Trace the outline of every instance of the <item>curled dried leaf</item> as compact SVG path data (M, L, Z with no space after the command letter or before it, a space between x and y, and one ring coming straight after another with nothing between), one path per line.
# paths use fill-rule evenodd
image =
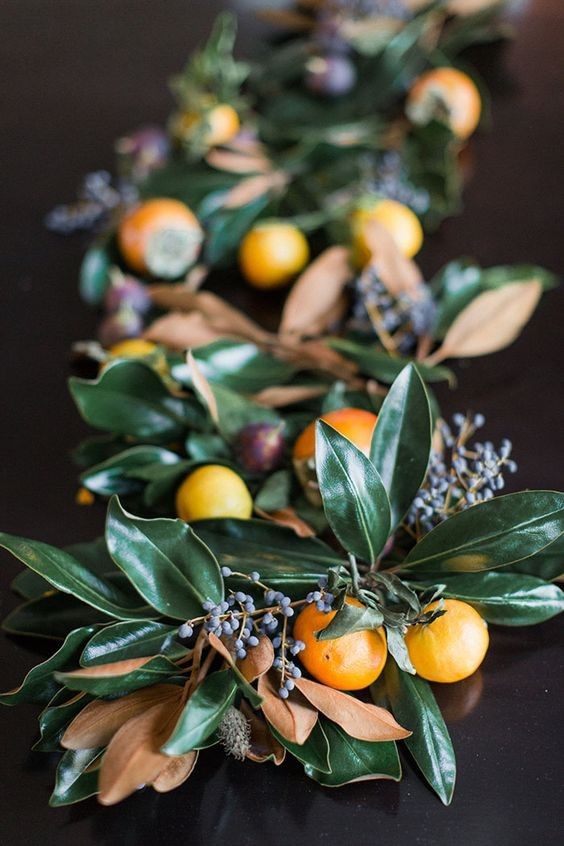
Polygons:
M263 699L262 710L269 723L284 737L290 741L301 745L307 740L318 719L318 712L298 690L293 690L287 699L283 700L278 694L273 673L266 673L259 678L258 685L258 693Z
M232 173L266 173L272 169L271 163L266 156L258 155L248 155L238 152L233 152L226 149L213 148L206 157L206 162L212 167Z
M152 786L154 790L160 793L165 793L177 788L187 780L194 770L198 757L198 751L192 751L180 756L169 758L168 762L158 775L152 782Z
M346 308L345 287L354 276L349 259L349 250L344 247L335 246L327 249L317 257L297 279L287 299L282 314L279 333L284 340L287 336L305 337L321 334L334 322L342 317Z
M399 725L391 714L383 708L363 702L350 695L310 680L301 678L295 680L296 686L307 700L317 709L327 717L340 726L352 737L367 741L385 741L402 739L412 735L410 731L405 729Z
M266 635L260 635L258 646L249 647L245 658L237 662L239 669L247 681L251 683L270 670L274 659L274 649L271 641Z
M253 401L257 404L269 408L277 408L301 402L313 398L324 395L327 391L327 387L322 385L316 386L284 385L282 386L274 386L264 389L252 397Z
M266 721L243 700L241 701L240 708L241 712L247 720L250 726L250 745L246 757L254 762L262 763L272 759L277 766L283 763L286 753L285 749L273 735L270 730Z
M293 529L296 535L303 538L315 536L315 531L308 523L300 518L292 507L288 507L277 510L273 512L267 512L255 506L255 512L262 518L280 525Z
M219 423L219 413L216 399L208 381L197 364L190 349L187 356L187 362L191 374L193 386L197 394L203 402L208 410L210 416L216 427Z
M448 330L442 345L434 354L427 358L426 362L433 365L451 357L472 357L497 351L509 345L516 339L536 308L542 292L542 284L537 280L506 284L500 288L484 292L474 299L456 318Z
M373 220L369 220L362 226L367 246L372 255L369 267L373 268L388 290L394 297L404 293L415 299L421 296L422 292L423 279L420 270L414 262L406 258L400 250L390 232L380 222Z

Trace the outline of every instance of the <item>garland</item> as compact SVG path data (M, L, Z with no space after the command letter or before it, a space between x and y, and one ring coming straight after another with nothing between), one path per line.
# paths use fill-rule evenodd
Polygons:
M492 3L388 3L301 2L292 11L266 15L300 34L283 39L256 69L233 59L234 21L221 15L210 39L171 86L178 102L166 135L154 130L118 142L123 177L116 187L101 173L87 178L79 204L54 210L47 223L61 231L97 224L99 233L81 269L81 292L88 302L106 304L99 341L76 344L77 365L96 371L95 378L71 377L70 393L86 422L105 433L81 443L74 454L81 468L79 502L109 498L105 537L63 550L3 533L0 544L27 566L12 585L26 601L3 622L8 632L62 639L62 646L0 701L41 703L39 751L63 751L51 804L65 805L96 794L104 805L119 802L144 784L164 793L189 778L203 749L219 743L236 758L281 764L288 754L302 763L307 776L328 787L371 778L401 779L400 743L445 805L452 800L456 772L455 753L429 681L447 684L473 677L488 650L488 626L541 623L564 609L564 594L552 581L561 575L564 494L535 490L501 496L506 474L517 471L509 443L475 442L484 416L456 414L450 426L442 418L430 385L454 377L445 360L495 352L514 340L555 278L541 267L480 267L468 260L452 261L427 284L412 257L422 241L420 221L430 228L459 207L461 141L473 130L476 87L448 63L469 43L500 33ZM297 276L274 333L200 285L232 263L237 252L244 277L257 288L277 287ZM462 80L465 108L448 98L449 85Z

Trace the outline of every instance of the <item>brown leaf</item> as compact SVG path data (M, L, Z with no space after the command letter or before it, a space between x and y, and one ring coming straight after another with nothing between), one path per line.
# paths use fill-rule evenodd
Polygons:
M248 155L223 149L213 148L206 157L206 161L211 167L232 173L266 173L272 169L271 163L266 156L256 155Z
M178 787L186 781L192 773L197 762L199 751L192 751L182 755L169 758L166 765L152 782L153 789L160 793L168 792Z
M183 351L187 349L206 345L225 335L211 327L204 316L196 312L186 314L179 312L171 312L154 321L144 332L143 337L148 340L167 347L172 350Z
M210 632L208 636L209 645L228 662L231 667L235 666L235 660L228 648L214 633Z
M411 732L401 727L395 720L391 713L380 707L360 701L353 696L318 683L304 678L295 679L295 685L309 702L331 720L341 726L347 734L360 740L375 741L397 740L410 736Z
M266 388L251 397L256 404L269 408L277 408L301 402L313 398L324 395L327 391L327 386L322 385L316 386L300 386L284 385Z
M260 676L258 683L258 693L263 699L262 710L269 723L284 737L290 741L301 745L307 740L318 719L318 713L298 690L293 690L287 699L283 700L279 697L271 672Z
M129 720L119 729L112 739L103 758L99 780L99 802L104 805L113 805L125 798L143 785L153 783L170 762L170 758L159 751L170 735L182 706L178 701L167 701L155 705Z
M236 185L228 191L223 200L222 207L229 209L239 208L249 204L268 192L282 190L288 182L288 176L282 171L277 171L271 173L261 174L242 180Z
M463 16L476 14L490 8L500 5L500 0L449 0L446 7L450 14Z
M191 374L193 386L197 394L208 410L213 423L217 426L219 423L219 413L216 399L212 389L208 381L198 366L191 350L187 354L187 362Z
M315 336L325 331L331 323L343 315L346 302L343 297L345 287L354 275L349 260L349 251L346 247L335 246L327 249L316 258L297 279L286 301L282 314L279 333L283 339L287 336Z
M180 699L183 690L175 685L156 684L111 701L95 700L87 705L73 720L67 728L61 740L61 745L67 749L76 749L93 748L106 746L119 728L131 718L145 711L153 705L165 701Z
M472 357L497 351L509 345L516 339L534 311L542 293L542 284L536 280L506 284L498 289L486 291L474 299L456 318L448 330L441 347L425 361L431 365L452 357Z
M368 220L362 225L366 243L372 254L372 258L370 263L390 293L395 296L405 293L416 299L421 295L423 280L420 270L414 262L406 258L399 249L392 235L382 224L374 220Z
M313 19L306 15L289 10L277 9L262 9L257 12L257 16L268 23L288 29L300 31L307 31L313 27Z
M289 528L293 529L297 536L303 538L315 536L315 531L309 524L300 518L292 507L288 507L277 510L273 512L267 512L255 506L254 510L258 515L264 519Z
M78 669L73 671L65 672L65 676L72 678L96 678L117 677L126 675L140 668L158 656L147 656L142 658L129 659Z
M273 758L275 765L279 765L283 763L286 753L285 749L273 735L270 730L267 722L244 700L241 700L240 709L250 725L251 732L250 737L250 748L247 753L246 757L254 762L263 763Z
M250 684L260 677L270 669L274 660L274 649L271 641L266 635L260 635L258 646L249 647L245 658L237 662L238 667L242 674Z
M314 340L302 341L286 339L284 343L280 345L277 351L277 355L285 360L298 363L301 368L317 370L333 375L337 378L349 381L358 371L358 366L351 360L346 358L330 347L323 340Z

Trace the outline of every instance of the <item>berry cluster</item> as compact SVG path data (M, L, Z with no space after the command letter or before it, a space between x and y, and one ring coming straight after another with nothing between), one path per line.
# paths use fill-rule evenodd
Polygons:
M128 206L134 204L138 198L138 191L128 182L120 182L116 186L112 185L112 178L109 172L103 170L90 173L85 176L79 188L76 202L58 205L49 212L45 219L45 224L48 229L59 234L67 235L79 231L89 231L105 223L110 213L119 206Z
M371 193L378 194L401 203L409 207L418 215L425 213L429 207L429 194L425 189L415 188L408 180L402 158L398 151L385 151L380 158L377 170L369 189Z
M433 450L425 481L414 500L406 518L407 527L418 537L424 534L456 512L490 499L505 487L504 472L515 473L518 465L511 459L512 443L505 438L497 450L491 442L468 444L469 439L485 424L483 414L465 415L458 413L452 417L452 427L440 420L438 426L443 445L440 451Z

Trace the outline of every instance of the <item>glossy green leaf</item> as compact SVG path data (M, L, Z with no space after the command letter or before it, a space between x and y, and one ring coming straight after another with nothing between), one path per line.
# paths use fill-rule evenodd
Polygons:
M219 418L219 423L218 427L223 437L228 441L232 441L247 424L260 422L268 422L279 425L281 418L274 410L259 405L247 399L242 395L220 384L212 384L211 388L217 403Z
M508 566L501 568L503 572L516 572L537 577L547 581L551 581L559 577L564 576L564 535L561 535L559 538L536 554L529 558L521 561L515 562Z
M393 383L380 411L371 444L370 458L380 475L390 499L392 530L399 524L409 508L425 477L431 449L432 427L431 410L425 385L414 365L408 365Z
M564 531L564 494L550 491L526 491L499 497L476 505L450 518L436 527L419 542L409 553L403 566L417 572L474 572L491 569L514 563L535 555L561 536Z
M415 671L410 658L405 641L404 635L400 628L390 626L386 626L386 638L388 651L400 669L405 672L414 675Z
M394 661L387 661L384 673L384 678L386 693L393 715L401 724L412 731L412 735L404 741L423 776L445 805L450 804L454 790L456 775L456 763L454 751L448 731L429 684L418 676L413 676L399 670Z
M201 614L202 603L208 598L217 603L223 599L223 583L218 563L211 551L184 521L161 518L149 520L135 517L127 513L121 506L117 498L112 498L108 508L106 534L108 548L115 562L124 572L139 592L151 605L162 613L177 619L188 620Z
M63 592L68 593L106 614L119 619L130 619L152 617L151 610L141 600L133 605L130 597L116 587L108 580L94 574L66 552L41 542L16 537L0 532L0 545L6 549L35 572L47 579L51 585Z
M121 622L105 627L94 634L85 647L80 658L81 666L86 667L133 658L155 655L164 655L173 661L187 654L187 649L177 641L178 627L152 621L146 620L131 622Z
M151 440L157 443L166 443L182 437L189 426L205 419L202 411L198 412L199 407L195 402L173 396L152 367L139 361L117 360L109 365L96 380L88 380L72 377L69 381L70 391L84 420L94 427L123 435L128 435Z
M79 292L84 301L92 305L98 305L103 299L110 282L109 272L112 261L106 246L92 246L85 254L79 272Z
M336 613L328 625L317 633L314 634L318 640L323 641L340 637L357 631L374 630L380 627L383 622L383 615L378 609L365 606L359 607L345 603Z
M325 513L331 527L346 551L369 563L376 561L387 540L390 529L390 507L387 493L377 471L368 458L350 441L321 419L316 425L316 470Z
M222 385L232 390L246 394L257 393L268 386L284 384L290 380L296 371L294 366L263 352L254 343L232 340L223 338L192 350L202 374L212 383ZM191 385L190 373L187 365L183 363L173 367L172 376L184 385Z
M114 494L126 495L138 492L143 489L144 485L140 477L135 472L147 466L167 467L178 464L181 460L176 453L158 446L144 445L130 448L89 469L80 476L80 481L82 485L94 493L104 496L110 496Z
M99 665L81 670L73 670L66 672L56 672L56 680L71 690L84 691L98 697L124 695L138 689L159 683L175 675L178 671L177 666L165 656L155 655L146 659L144 663L130 669L123 667L118 669L109 664L107 672ZM139 662L143 659L131 659Z
M474 606L488 622L502 625L517 626L531 625L545 621L564 611L564 591L558 586L532 576L518 574L493 572L476 573L441 577L440 584L444 585L443 596L460 599Z
M79 655L84 645L96 630L96 626L87 626L75 630L68 635L60 648L47 660L31 669L27 674L19 687L13 690L0 694L0 704L13 705L23 703L48 703L57 692L60 686L54 674L59 671L75 666Z
M265 511L270 512L287 507L290 502L290 493L292 478L290 471L283 469L276 472L269 476L264 483L255 497L254 502L255 506Z
M41 712L38 719L40 731L40 738L31 749L35 751L51 752L60 750L60 740L71 720L91 701L91 697L84 693L71 694L66 690L60 690L49 702L48 706Z
M196 461L208 461L211 459L229 459L230 455L230 450L224 439L220 435L213 433L190 432L186 442L186 449L190 457Z
M237 689L237 683L233 674L230 670L222 670L207 676L188 701L171 736L161 750L167 755L182 755L200 746L218 727L226 711L233 702Z
M54 790L49 801L50 807L58 807L75 803L98 793L98 773L103 749L87 749L85 750L67 750L62 757L57 768L56 781Z
M415 364L410 358L394 357L371 346L344 339L331 338L327 341L328 345L343 355L357 363L362 373L387 384L391 384L408 364L414 364L425 382L429 383L454 380L454 375L451 370L443 366L429 367L418 362Z
M287 749L295 758L305 765L311 767L313 771L318 771L324 774L329 774L331 771L329 760L329 742L319 719L304 744L300 745L289 741L284 737L271 725L269 727L271 732L281 745Z
M71 631L84 625L113 622L114 618L108 616L76 599L68 594L52 591L49 595L43 596L24 603L13 610L2 622L2 629L11 634L59 640L63 640Z
M323 772L306 763L305 772L310 778L327 787L336 787L352 782L376 779L389 779L397 781L401 780L401 769L396 744L390 741L378 742L363 741L349 736L337 725L320 717L320 722L329 744L329 761L330 773Z

